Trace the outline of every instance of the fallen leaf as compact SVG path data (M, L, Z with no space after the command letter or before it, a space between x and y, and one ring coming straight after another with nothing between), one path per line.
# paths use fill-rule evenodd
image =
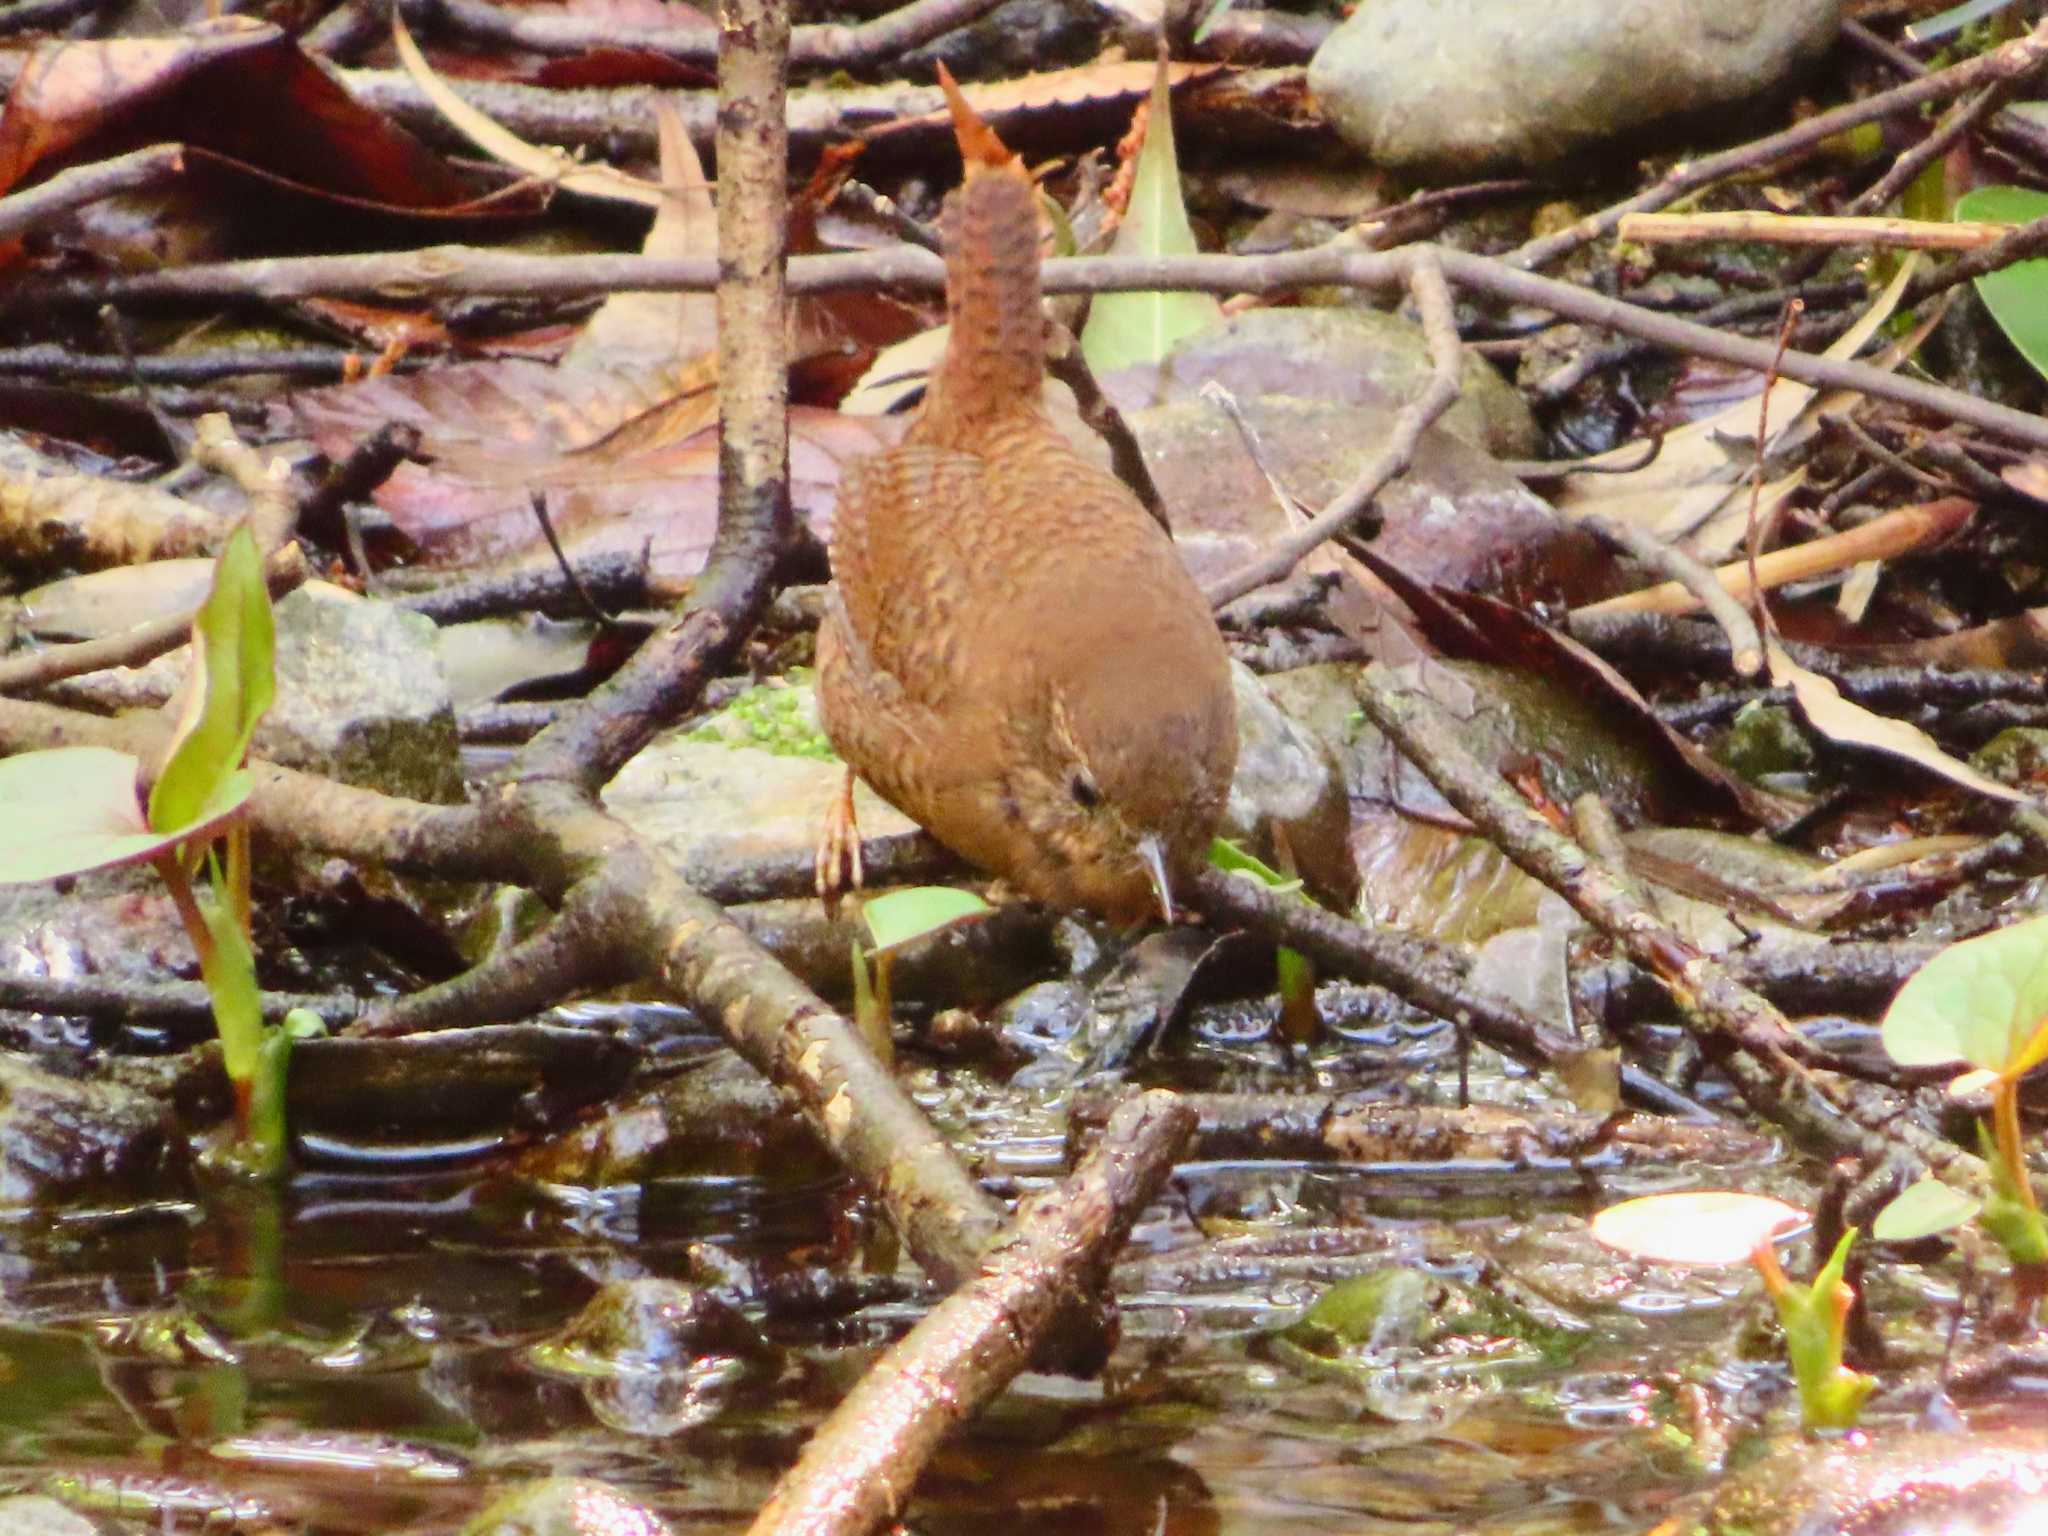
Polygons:
M1798 665L1774 639L1766 639L1766 656L1773 684L1791 689L1809 727L1840 745L1865 748L1905 759L1960 786L2008 803L2032 804L2030 797L1983 774L1943 750L1931 737L1909 722L1882 716L1843 698L1833 681Z

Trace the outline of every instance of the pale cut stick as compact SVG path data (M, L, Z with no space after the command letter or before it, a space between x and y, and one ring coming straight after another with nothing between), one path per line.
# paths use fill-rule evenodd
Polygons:
M1619 239L1641 244L1726 240L1810 246L1869 245L1938 250L1968 250L1988 246L2011 233L2015 225L1986 221L1938 222L1878 216L1794 216L1755 211L1711 213L1650 213L1626 215L1615 231Z
M1842 570L1864 561L1890 559L1942 541L1960 529L1975 511L1977 504L1965 498L1950 497L1893 510L1854 529L1761 555L1755 562L1758 582L1765 590ZM1634 612L1682 615L1700 608L1698 599L1680 583L1667 582L1573 609L1572 618ZM1717 568L1714 574L1722 586L1740 599L1751 594L1749 562L1739 560Z

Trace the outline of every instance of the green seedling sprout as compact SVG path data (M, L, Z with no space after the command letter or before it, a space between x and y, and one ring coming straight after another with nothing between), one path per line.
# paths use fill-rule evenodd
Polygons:
M904 945L960 923L985 916L994 909L976 893L950 887L930 886L895 890L862 902L862 916L874 946L865 952L857 938L852 944L852 967L856 1022L877 1057L886 1065L893 1061L891 980L894 953Z
M1280 1031L1287 1040L1303 1045L1314 1038L1322 1023L1315 1001L1316 974L1313 962L1299 951L1280 945L1276 952L1277 985L1281 1003ZM1212 867L1250 879L1283 894L1293 894L1308 902L1301 879L1285 876L1234 843L1221 837L1213 839L1208 858Z
M254 729L274 696L274 628L260 554L246 525L232 532L216 561L212 589L193 622L193 664L183 716L144 810L138 791L143 765L129 754L89 746L19 754L0 763L0 884L40 881L146 861L163 877L198 956L221 1040L223 1065L235 1092L236 1164L252 1173L273 1177L285 1167L284 1074L291 1035L304 1032L305 1019L288 1030L270 1030L262 1020L251 946L250 848L243 808L255 784L245 762Z
M1917 971L1894 998L1883 1023L1882 1038L1887 1053L1900 1065L1967 1065L1950 1088L1953 1094L1988 1088L1991 1099L1990 1128L1979 1132L1993 1185L1981 1206L1980 1221L2011 1258L2021 1302L2031 1311L2048 1292L2048 1228L2035 1195L2024 1152L2019 1115L2019 1085L2026 1074L2048 1057L2048 917L2039 917L1948 946ZM1928 1196L1916 1195L1906 1214L1885 1225L1885 1230L1919 1236L1943 1227L1916 1231L1913 1216L1924 1218ZM1952 1225L1974 1213L1951 1201Z
M1592 1218L1591 1233L1601 1244L1650 1262L1717 1267L1749 1261L1757 1270L1777 1313L1801 1403L1803 1425L1809 1429L1853 1428L1876 1379L1843 1363L1845 1327L1856 1296L1843 1277L1857 1229L1848 1229L1810 1286L1789 1281L1777 1261L1773 1240L1810 1220L1806 1212L1779 1200L1734 1192L1692 1192L1642 1197L1607 1208Z

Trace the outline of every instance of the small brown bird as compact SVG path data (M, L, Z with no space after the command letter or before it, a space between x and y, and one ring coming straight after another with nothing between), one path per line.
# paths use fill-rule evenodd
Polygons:
M834 577L818 645L819 693L825 731L854 772L955 852L1035 899L1128 922L1171 909L1171 884L1201 864L1227 798L1238 746L1226 652L1207 606L1162 529L1119 481L1081 456L1050 421L1041 402L1045 346L1039 282L1037 191L1021 166L940 70L967 170L942 213L950 327L947 350L900 445L854 465L841 480L830 551Z

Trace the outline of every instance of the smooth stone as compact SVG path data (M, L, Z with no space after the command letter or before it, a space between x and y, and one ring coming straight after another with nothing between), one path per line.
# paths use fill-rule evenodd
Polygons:
M1434 367L1421 326L1402 316L1364 307L1313 306L1251 309L1176 344L1163 361L1159 400L1194 397L1207 382L1219 384L1241 400L1272 395L1303 397L1338 405L1397 408L1421 393ZM1535 458L1541 441L1528 405L1487 360L1466 349L1460 371L1461 395L1437 423L1444 432L1499 457Z
M0 1536L99 1536L100 1528L91 1520L53 1498L38 1494L22 1494L0 1499Z
M106 1081L68 1079L46 1072L21 1055L0 1054L0 1207L31 1205L54 1201L125 1201L182 1190L186 1151L165 1106L134 1090Z
M463 1527L463 1536L670 1536L670 1526L656 1514L607 1484L588 1478L556 1477L519 1485L501 1497Z
M1336 131L1382 168L1415 179L1447 182L1541 170L1636 131L1681 119L1698 120L1766 93L1831 46L1840 27L1841 0L1786 5L1778 0L1484 0L1364 0L1317 52L1308 70L1309 90Z

